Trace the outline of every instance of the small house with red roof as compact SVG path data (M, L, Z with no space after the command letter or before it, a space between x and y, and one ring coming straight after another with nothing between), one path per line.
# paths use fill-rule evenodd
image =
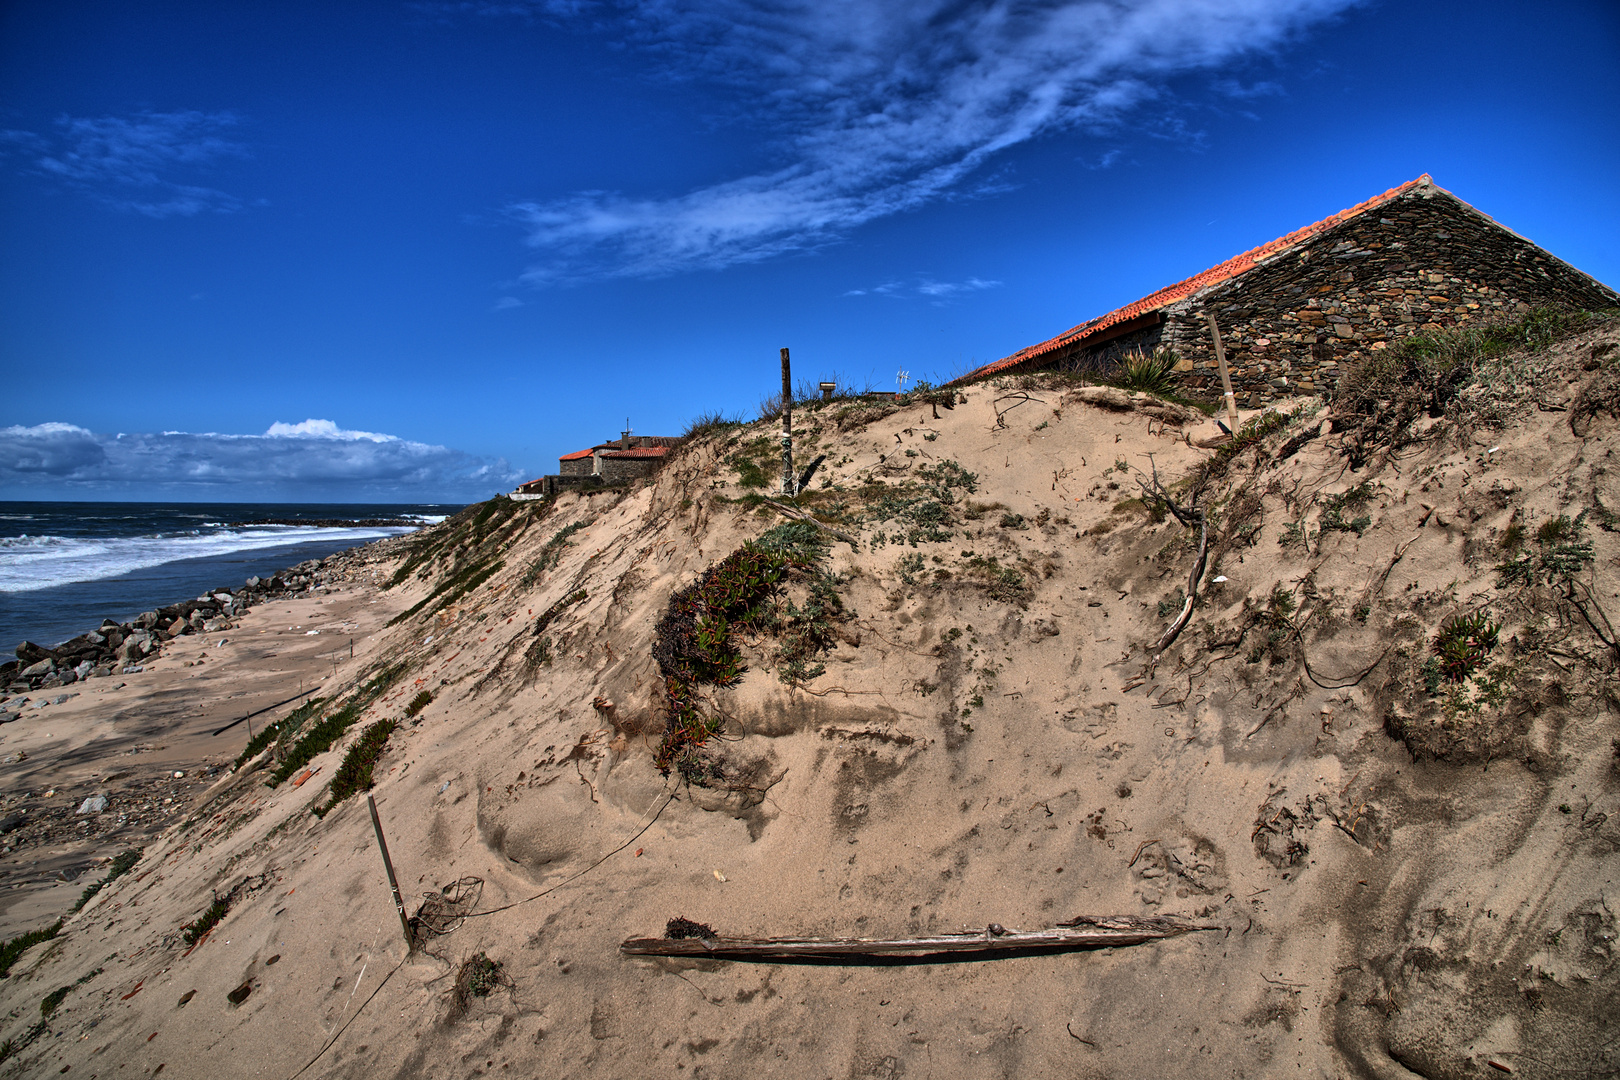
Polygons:
M514 495L537 496L552 494L564 487L614 484L652 475L661 467L671 449L680 439L672 436L636 436L626 431L619 439L560 456L558 474L541 477L521 485L515 490Z
M1617 292L1531 243L1437 185L1427 174L969 373L956 383L1038 370L1104 371L1127 352L1168 347L1177 354L1184 387L1214 399L1221 392L1208 314L1215 314L1239 402L1252 409L1286 394L1331 391L1343 369L1409 335L1517 314L1545 304L1591 309L1620 306Z

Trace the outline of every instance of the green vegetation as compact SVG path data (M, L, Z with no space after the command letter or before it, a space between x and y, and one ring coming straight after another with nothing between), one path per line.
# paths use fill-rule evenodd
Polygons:
M1595 560L1595 551L1591 542L1584 539L1587 513L1583 512L1573 519L1565 515L1547 519L1536 531L1536 549L1532 552L1523 552L1495 566L1498 589L1520 584L1527 586L1569 579ZM1514 538L1522 544L1522 527Z
M996 557L973 556L963 564L963 577L981 582L992 598L1022 607L1027 603L1032 593L1023 573L1011 567L1001 565Z
M406 672L405 664L401 662L385 668L354 692L341 707L325 716L292 745L267 782L272 787L287 779L337 742L360 717L366 707L384 694ZM289 728L289 736L295 732Z
M128 849L114 858L109 865L107 874L100 880L91 884L84 889L74 906L70 909L70 913L77 913L103 888L132 869L143 855L142 849Z
M323 817L340 803L352 795L373 788L373 768L385 748L388 738L398 726L398 721L390 718L374 723L366 728L346 754L329 785L329 802L323 807L315 807L311 810L318 817Z
M417 715L434 699L431 690L422 690L410 701L405 710L405 716L409 718Z
M1174 369L1179 359L1171 349L1160 346L1149 355L1136 348L1121 356L1117 369L1107 383L1123 390L1143 392L1163 397L1173 395L1179 382Z
M1416 439L1412 424L1422 416L1441 417L1464 390L1484 379L1488 393L1506 397L1517 393L1519 383L1534 375L1504 368L1497 361L1512 352L1537 353L1606 316L1555 308L1538 308L1513 321L1475 322L1403 339L1376 353L1342 379L1335 408L1335 429L1346 432L1351 468L1360 468L1375 450L1392 451ZM1476 418L1488 412L1485 402L1474 401L1468 410Z
M1324 509L1320 524L1321 530L1352 531L1359 537L1371 526L1371 515L1363 514L1350 518L1345 517L1347 510L1352 512L1372 499L1375 485L1369 481L1365 481L1340 494L1329 497L1322 502Z
M181 937L188 946L196 944L203 936L223 919L229 910L229 900L215 895L211 904L196 920L182 928Z
M467 997L486 997L502 984L502 964L488 957L485 953L480 952L464 961L456 981L456 993L458 1001L464 1005Z
M1439 673L1452 683L1460 683L1484 666L1488 654L1496 645L1501 625L1491 622L1484 610L1468 614L1455 616L1442 625L1432 644L1432 653L1438 661Z
M34 945L55 938L63 926L63 920L59 920L44 929L29 932L12 939L0 946L0 978L6 977L16 960L28 949Z
M688 423L681 437L683 441L690 441L720 431L742 426L745 421L741 416L731 417L717 410L700 414Z
M41 1002L40 1011L43 1019L49 1019L72 989L72 986L63 986L48 994Z
M260 731L252 736L244 749L234 762L233 769L238 769L269 746L283 731L294 733L301 727L305 720L317 710L324 699L315 696L297 708L282 721L264 726Z
M507 544L529 526L547 516L553 504L549 501L533 502L496 498L469 507L437 526L425 529L410 538L408 556L389 582L390 587L402 584L414 574L426 577L432 563L451 556L462 557L483 548L495 549Z
M783 643L777 657L780 677L789 682L812 678L822 672L808 661L831 642L830 621L843 613L833 580L816 568L830 546L824 532L808 522L790 522L776 527L725 557L690 586L675 593L655 630L653 652L665 681L666 731L653 760L666 776L672 767L692 782L712 780L712 765L701 760L695 752L722 727L720 718L705 715L699 704L700 686L733 686L747 670L733 636L736 631L780 635ZM792 572L811 575L810 594L803 608L781 600L781 585Z
M563 550L570 536L589 525L589 521L579 521L564 527L551 537L542 548L540 554L527 570L519 587L528 588L535 584L547 570L559 564Z

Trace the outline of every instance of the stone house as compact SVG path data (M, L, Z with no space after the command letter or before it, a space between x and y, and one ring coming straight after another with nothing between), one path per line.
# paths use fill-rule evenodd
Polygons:
M619 483L652 475L662 466L671 448L680 441L676 436L635 436L625 433L619 439L560 456L558 474L538 478L521 485L514 491L515 495L536 496L552 494L564 487Z
M1171 347L1180 358L1183 385L1201 397L1219 398L1221 389L1207 313L1216 315L1238 403L1253 409L1285 394L1332 391L1342 370L1405 336L1486 319L1510 317L1544 304L1590 309L1620 306L1616 292L1528 241L1438 186L1427 174L972 372L956 382L1036 370L1105 370L1127 351Z

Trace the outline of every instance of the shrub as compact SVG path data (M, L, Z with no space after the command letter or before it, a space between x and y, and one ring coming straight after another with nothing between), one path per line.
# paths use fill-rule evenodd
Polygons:
M829 579L821 574L812 584L811 597L803 610L789 604L784 612L777 609L781 583L790 571L810 571L830 546L821 530L805 521L782 524L728 555L687 588L675 592L655 629L653 653L664 679L667 715L665 733L653 761L666 776L673 766L689 777L697 766L691 754L721 729L720 719L703 715L695 693L700 685L733 686L747 670L733 636L734 630L784 634L786 642L778 658L783 678L809 678L808 657L831 637L827 620L843 610Z
M1484 610L1468 614L1455 616L1442 625L1432 644L1433 656L1438 660L1440 674L1453 683L1460 683L1484 665L1487 655L1496 646L1500 625L1490 621Z
M417 716L433 699L433 693L428 690L423 690L416 695L407 706L404 713L407 718Z
M1139 349L1130 350L1121 356L1117 370L1107 382L1123 390L1144 392L1158 396L1173 395L1178 383L1175 367L1178 361L1176 354L1167 347L1158 347L1150 354L1146 354Z

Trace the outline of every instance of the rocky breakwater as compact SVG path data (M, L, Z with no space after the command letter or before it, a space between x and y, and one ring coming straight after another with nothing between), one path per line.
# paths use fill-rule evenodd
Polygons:
M25 641L16 647L16 659L0 665L0 684L9 693L54 689L86 679L138 671L144 662L157 657L165 643L185 636L219 633L233 629L238 618L253 607L268 600L307 596L346 576L346 552L323 560L311 560L267 578L249 577L240 589L219 588L189 600L144 612L129 623L106 620L96 629L51 648Z

